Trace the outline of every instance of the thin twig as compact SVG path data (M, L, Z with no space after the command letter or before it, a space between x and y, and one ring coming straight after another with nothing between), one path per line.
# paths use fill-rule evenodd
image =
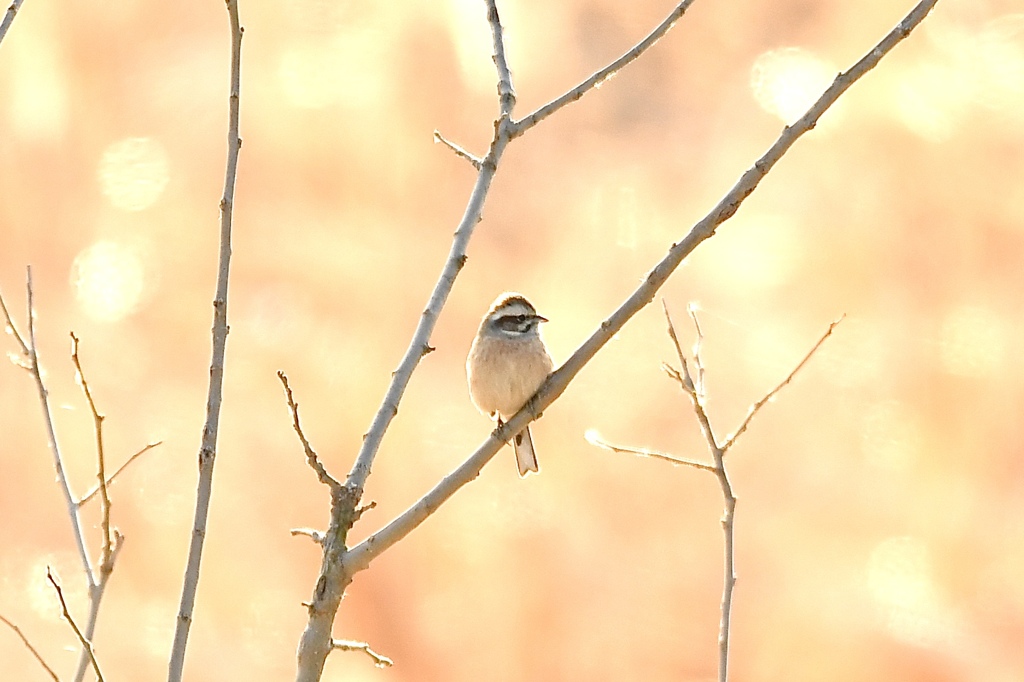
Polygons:
M695 389L702 399L705 397L705 389L704 385L705 369L702 357L703 333L697 314L697 307L692 303L687 306L687 310L693 322L696 332L696 338L692 350L694 361L697 371L697 376L695 380Z
M106 486L112 485L116 478L135 460L150 450L162 444L162 441L157 441L147 445L135 453L130 457L108 477L106 479ZM89 491L78 500L76 504L81 507L96 495L101 487L97 484L92 487Z
M728 436L722 447L723 451L727 451L747 429L752 419L762 407L772 400L778 392L792 381L796 374L800 371L832 333L836 326L845 318L845 314L830 324L827 330L788 375L776 386L750 407L743 421L734 433Z
M501 118L510 120L516 101L515 91L512 82L511 73L507 63L505 51L504 31L497 8L496 0L484 0L487 7L487 19L491 30L493 50L492 58L497 72L497 88Z
M467 261L467 245L482 217L483 207L496 171L511 136L511 115L515 102L515 93L505 56L502 27L494 0L487 0L487 16L492 35L493 55L498 78L499 117L494 126L494 132L487 154L479 160L478 175L463 215L455 232L448 256L409 344L397 368L392 374L391 382L364 438L354 465L345 482L354 490L358 499L363 489L384 436L397 412L404 393L421 359L432 350L430 339L438 319L459 274ZM326 656L329 642L322 632L318 650Z
M309 466L316 472L319 481L334 490L343 486L341 483L327 472L302 430L299 417L299 406L295 401L287 377L283 371L278 371L277 375L285 390L287 403L292 417L293 428L296 432L304 449Z
M55 682L60 682L59 677L46 662L24 634L20 628L2 615L0 615L0 620L12 629L22 641L24 645Z
M728 678L728 663L731 629L731 611L735 582L734 521L736 500L725 465L723 448L719 446L714 434L703 404L703 394L698 392L686 366L684 355L667 306L663 301L669 336L682 363L684 374L682 384L691 399L694 411L706 440L708 448L714 462L713 472L718 479L723 496L724 504L722 523L724 538L724 573L719 636L719 682L725 682ZM693 315L696 331L700 342L702 335L697 318Z
M325 542L326 534L322 531L310 528L294 528L289 531L292 536L307 536L314 542L322 546Z
M461 487L472 480L512 435L519 432L557 399L581 370L607 342L613 338L633 316L653 300L658 291L688 255L736 213L744 201L799 138L814 127L822 115L847 90L915 29L936 4L937 0L921 0L902 21L848 70L840 75L798 121L784 129L781 135L707 215L697 223L681 241L675 244L626 301L549 377L531 400L473 452L467 460L414 504L384 527L347 552L346 561L350 575L369 566L370 562L413 530ZM436 317L436 310L429 306L421 320L409 352L416 356L409 368L404 360L395 374L386 400L364 442L359 459L366 460L364 471L367 475L372 455L364 458L363 452L376 451L387 425L397 410L397 400L408 381L408 376L422 352ZM460 260L445 272L453 277L461 266ZM400 375L403 382L400 389L395 387ZM444 297L451 288L445 286ZM443 273L441 282L448 282Z
M643 39L620 57L604 68L596 72L577 86L523 118L513 123L513 137L518 137L537 124L563 107L580 99L588 92L599 87L624 67L639 57L663 37L685 13L694 0L683 0L660 24Z
M213 303L212 353L206 417L199 454L199 477L194 521L175 632L169 664L169 682L181 682L189 631L192 621L212 490L212 484L222 402L227 335L229 330L227 312L234 196L239 154L242 142L239 134L242 30L236 0L227 0L226 5L230 25L231 55L227 155L223 195L220 204L220 236L218 273L215 297Z
M97 581L85 543L81 520L63 465L63 461L57 439L49 402L48 391L43 380L36 343L35 326L34 296L31 266L26 271L26 321L27 333L23 335L19 333L6 305L0 296L0 306L4 315L6 327L11 330L22 351L23 359L18 363L32 375L40 402L48 446L53 457L57 480L65 501L74 539L90 590L96 586Z
M715 466L699 461L675 456L646 448L637 448L613 445L602 439L596 432L591 430L585 434L585 439L591 444L616 453L633 455L663 460L676 465L683 465L715 473Z
M2 295L0 293L0 310L3 314L5 327L15 339L19 345L23 356L26 356L18 362L19 366L31 371L29 364L30 349L19 332L10 314Z
M106 481L103 430L104 416L100 414L97 408L83 370L78 353L79 338L71 332L72 348L71 357L76 370L76 374L93 417L97 452L97 476L99 493L101 501L101 528L103 535L100 560L97 567L99 574L95 585L89 589L90 610L84 636L91 641L94 635L100 607L107 583L113 571L116 558L124 539L123 535L116 529L111 530L111 501L108 493ZM75 676L76 682L80 682L84 677L89 664L87 652L83 649Z
M331 648L344 651L361 651L367 654L374 662L375 666L381 668L394 666L393 660L376 652L370 647L368 643L351 640L345 640L333 639Z
M23 3L23 0L12 0L12 4L8 8L0 24L0 42L2 42L8 31L10 26L13 22L15 16Z
M104 416L99 413L87 382L79 357L79 338L71 331L72 348L71 357L77 373L77 377L93 417L97 454L97 477L101 503L101 528L103 537L99 567L101 578L112 571L111 559L113 543L110 525L110 517L111 501L109 497L107 486L103 437L103 426Z
M434 130L433 135L434 143L440 143L447 147L459 157L469 162L475 169L479 171L483 160L469 152L459 145L447 139L438 130Z
M95 673L99 682L103 682L104 679L98 663L92 644L79 628L72 617L65 601L60 583L53 574L49 567L47 567L47 578L55 590L61 606L63 618L67 621L74 632L84 650L88 652L88 655Z

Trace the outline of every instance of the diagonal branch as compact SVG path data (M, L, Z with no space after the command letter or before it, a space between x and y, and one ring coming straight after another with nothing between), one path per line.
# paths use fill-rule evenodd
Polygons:
M99 682L103 682L104 678L100 669L92 644L76 624L69 611L59 582L48 566L47 571L47 578L55 590L61 606L63 618L67 621L74 632L84 650L87 652L89 659Z
M700 461L676 456L646 448L637 448L614 445L603 440L596 431L590 430L585 435L585 439L593 445L620 454L629 454L657 459L678 465L683 465L710 472L715 472L715 467Z
M18 626L10 621L2 615L0 615L0 622L2 622L12 629L22 641L24 645L55 682L61 682L56 673L50 667L31 643Z
M5 320L5 324L21 348L23 357L18 359L18 364L32 375L40 402L48 446L53 457L58 484L65 501L75 543L86 577L88 587L91 591L98 583L85 543L83 529L78 507L73 496L63 465L63 460L57 438L49 402L49 395L43 379L36 342L35 327L34 295L31 267L27 267L26 274L27 333L23 335L19 333L6 305L0 296L0 304Z
M295 400L286 374L282 371L278 371L277 375L285 390L287 403L293 420L293 427L303 447L309 465L317 475L319 481L334 490L342 487L341 483L327 472L302 430L299 417L299 406Z
M12 0L12 4L8 8L0 24L0 42L2 42L23 2L23 0Z
M204 425L199 453L199 476L194 521L175 632L169 664L169 682L181 682L189 631L192 622L211 496L222 400L227 335L229 330L227 312L234 196L239 154L242 142L239 131L241 67L241 45L243 30L240 23L237 0L226 0L231 38L231 59L226 169L223 193L220 205L220 237L218 274L213 308L212 349L206 419Z
M128 458L126 461L105 480L105 485L109 487L122 472L126 470L129 465L141 456L150 450L162 444L162 440L148 444ZM99 492L100 488L99 484L97 484L81 497L76 503L78 507L83 506Z
M590 91L599 87L624 67L639 57L663 37L685 13L694 0L683 0L654 30L620 57L602 69L596 72L577 86L518 121L514 122L513 137L517 137L565 106L577 101Z
M495 0L487 0L488 18L493 40L493 58L498 75L499 117L494 126L494 134L487 154L479 160L478 175L462 218L455 232L450 251L408 347L392 377L384 398L364 439L347 482L360 496L377 452L414 372L422 358L434 349L430 345L431 335L456 279L467 260L467 246L477 224L481 221L484 204L499 163L511 138L510 120L515 101L515 93L505 55L502 29Z
M379 668L390 667L394 664L392 659L373 650L368 643L359 641L334 639L332 642L332 648L337 650L346 651L361 651L365 653L374 661L374 665Z
M735 432L727 437L721 448L726 452L747 429L751 421L761 408L773 399L778 392L792 381L795 376L806 364L831 334L835 328L845 317L845 314L831 323L826 331L788 375L776 386L750 407L743 421Z
M414 529L461 487L476 477L486 462L515 434L536 418L562 394L573 379L594 356L634 315L651 302L658 291L688 255L702 242L712 236L718 227L734 215L744 201L799 138L814 127L819 119L837 99L915 29L935 5L938 0L921 0L900 23L848 70L840 75L799 120L787 127L760 159L742 175L735 185L704 218L700 220L680 242L673 244L668 253L654 268L629 298L601 324L597 330L551 375L527 404L474 451L465 462L440 482L421 499L383 528L349 550L346 559L351 574L366 569L371 561Z
M447 147L460 158L464 159L468 162L479 172L481 168L482 160L459 145L447 139L436 129L433 134L434 142L442 144Z

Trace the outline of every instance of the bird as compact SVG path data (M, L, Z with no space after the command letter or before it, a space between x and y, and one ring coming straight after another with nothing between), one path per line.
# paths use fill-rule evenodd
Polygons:
M483 318L469 352L466 367L471 400L480 411L496 419L498 426L519 411L536 392L552 371L553 361L540 334L540 323L548 322L523 295L513 292L505 292L497 297ZM530 472L540 472L530 430L528 425L512 439L520 477L524 477Z

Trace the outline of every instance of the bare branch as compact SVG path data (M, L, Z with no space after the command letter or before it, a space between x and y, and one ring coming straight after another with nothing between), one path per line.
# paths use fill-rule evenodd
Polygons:
M2 615L0 615L0 620L14 631L22 641L24 645L55 682L60 682L59 676L54 672L23 633L20 628Z
M106 486L110 486L121 473L133 462L138 458L150 450L162 444L162 441L156 441L147 445L135 453L106 479ZM81 507L91 499L99 492L100 486L97 484L77 501L77 506Z
M103 436L103 426L104 416L99 413L85 377L78 354L79 338L71 331L72 348L71 357L77 373L77 377L93 417L97 452L98 471L97 476L101 502L101 526L103 537L99 568L101 577L111 572L113 568L111 561L113 542L110 525L110 513L111 503L107 488Z
M24 358L20 364L32 375L40 402L48 446L53 457L57 480L65 501L74 539L90 591L98 584L85 543L81 520L63 465L63 460L56 434L49 402L49 394L42 377L35 337L35 325L34 296L31 267L27 267L26 274L27 335L23 335L18 332L6 306L2 305L6 325L21 347Z
M21 348L21 353L26 357L19 363L22 367L31 371L29 364L30 350L23 337L18 331L5 303L2 294L0 294L0 309L4 316L5 329L13 336Z
M243 29L240 23L237 0L227 0L226 5L230 27L231 43L231 62L227 143L227 156L223 194L220 204L220 237L218 273L215 297L213 304L212 354L206 416L199 454L199 477L194 521L175 632L169 664L169 682L181 682L189 631L192 622L211 495L222 399L227 336L229 330L227 312L234 196L239 154L242 142L239 131L240 110L241 48Z
M0 42L2 42L8 31L10 26L13 22L15 16L23 3L23 0L12 0L12 4L8 8L0 24Z
M683 240L675 244L628 299L550 376L531 400L472 453L467 460L417 502L384 527L351 549L346 557L350 572L354 573L367 567L373 559L409 533L461 487L477 476L483 466L513 434L518 433L556 400L593 356L638 312L650 302L672 273L697 246L712 235L719 226L735 214L741 204L757 187L763 178L803 134L812 129L823 113L855 82L872 68L923 20L937 0L922 0L898 25L849 70L838 77L800 120L784 129L779 138L707 215L694 226ZM379 446L379 437L370 430L361 453L366 450L373 434ZM421 352L415 342L410 348ZM393 412L386 415L386 422L393 416ZM396 375L406 367L403 363ZM422 329L427 313L420 323Z
M494 52L492 58L496 68L498 80L497 89L502 120L510 120L516 101L516 97L505 53L505 46L502 26L496 4L496 0L485 0L487 8L487 19L491 29Z
M49 567L47 569L47 578L55 590L61 606L63 618L67 621L74 632L84 650L87 652L93 668L99 682L103 682L104 678L100 669L92 644L79 628L70 614L65 601L60 583L53 574Z
M763 406L772 401L776 394L793 380L795 376L806 364L831 334L837 325L845 318L845 314L839 318L833 321L825 332L803 358L781 382L750 407L743 421L734 433L728 436L722 447L723 451L727 451L747 429L752 419Z
M393 666L393 660L376 652L370 647L368 643L351 640L340 640L336 639L332 641L332 648L337 650L348 651L361 651L367 654L373 660L376 667L381 668Z
M467 245L481 219L484 204L499 163L510 138L510 116L515 103L515 95L505 55L503 32L494 0L487 0L487 18L492 33L493 57L498 75L499 113L488 152L480 161L477 178L461 220L455 232L448 256L407 349L397 368L392 374L391 382L366 434L354 465L345 483L360 496L374 459L391 421L398 412L398 407L410 380L421 359L431 350L430 338L456 279L467 260Z
M292 417L293 426L304 449L309 466L315 471L320 482L328 486L333 490L342 487L341 483L327 472L304 434L299 420L298 404L294 401L293 394L286 375L283 371L278 371L277 375L285 390L287 403Z
M481 168L482 160L455 143L450 141L446 138L436 129L433 134L434 143L440 143L444 145L454 152L459 157L469 162L478 172Z
M311 540L320 545L324 545L326 534L322 531L310 528L294 528L289 532L293 536L308 536Z
M724 502L722 522L724 537L724 574L719 637L719 682L726 682L731 629L731 610L735 581L734 520L736 500L725 465L723 448L718 445L703 404L703 387L698 391L688 370L684 355L667 306L663 299L663 306L668 326L668 333L683 367L683 375L676 372L674 377L689 395L696 416L714 462L713 471L718 479ZM691 306L690 311L697 333L697 341L694 347L695 357L704 336ZM703 384L703 375L700 380Z
M99 575L95 585L91 586L89 592L90 610L84 637L90 641L94 635L100 607L107 583L113 571L116 558L125 539L117 529L112 530L110 521L111 509L111 501L108 495L103 438L103 426L104 416L99 413L85 377L78 353L79 338L72 332L70 335L72 342L71 358L76 369L76 378L80 384L93 417L97 452L97 485L101 501L101 528L103 535L101 547L101 555L98 567ZM83 647L75 680L79 681L83 679L89 663L89 654ZM77 512L80 502L76 507Z
M521 135L541 121L565 106L578 100L591 90L599 88L603 83L611 78L620 70L643 54L664 36L684 14L694 0L683 0L668 16L665 20L643 39L620 57L604 68L596 72L577 86L513 124L514 128L513 137Z
M692 350L695 365L697 369L697 376L694 382L696 393L703 399L705 396L705 388L704 384L705 370L701 354L703 341L703 334L697 314L697 308L695 304L691 302L687 307L687 311L693 322L696 333L696 338Z
M585 439L593 445L621 454L629 454L663 460L676 465L683 465L715 473L717 469L713 466L696 460L678 457L646 448L636 448L613 445L602 439L596 431L590 429L585 435Z

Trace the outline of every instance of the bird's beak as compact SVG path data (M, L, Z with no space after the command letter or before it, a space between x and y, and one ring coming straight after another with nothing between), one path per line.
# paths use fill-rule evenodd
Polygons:
M540 322L546 322L550 321L548 319L544 317L539 315L535 315L535 319L539 321Z

